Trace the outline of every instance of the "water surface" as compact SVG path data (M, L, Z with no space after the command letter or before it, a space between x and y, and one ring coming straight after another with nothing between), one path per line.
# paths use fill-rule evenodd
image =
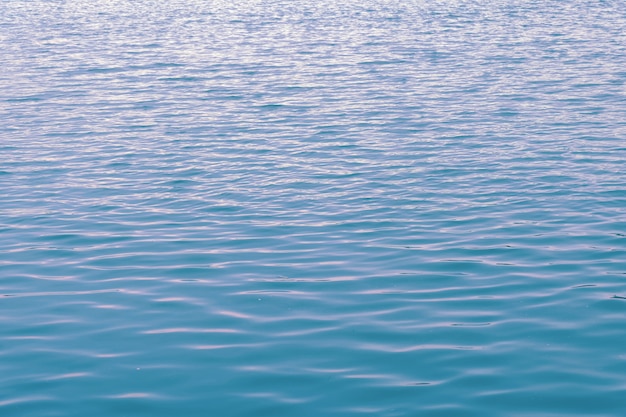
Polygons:
M626 5L619 1L392 1L106 1L18 0L0 3L0 393L0 412L4 417L134 416L425 416L466 417L623 416L626 381L626 170Z

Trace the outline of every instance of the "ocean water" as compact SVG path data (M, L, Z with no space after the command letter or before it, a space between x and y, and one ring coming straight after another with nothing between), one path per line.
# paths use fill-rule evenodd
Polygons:
M626 404L626 3L615 0L437 0L242 1L200 0L9 0L0 2L0 415L4 417L241 417L397 416L486 417L625 416Z

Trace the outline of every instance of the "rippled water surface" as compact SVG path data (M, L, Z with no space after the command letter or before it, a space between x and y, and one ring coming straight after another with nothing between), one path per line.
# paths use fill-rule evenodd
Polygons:
M144 0L130 1L13 0L0 2L0 413L3 417L396 416L488 417L623 416L626 408L626 3L617 0L261 1Z

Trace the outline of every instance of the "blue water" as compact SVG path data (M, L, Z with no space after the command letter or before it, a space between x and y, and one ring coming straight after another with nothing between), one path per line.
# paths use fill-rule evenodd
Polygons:
M142 0L13 0L0 2L0 415L4 417L338 416L517 417L625 416L626 402L626 3L615 0L264 1Z

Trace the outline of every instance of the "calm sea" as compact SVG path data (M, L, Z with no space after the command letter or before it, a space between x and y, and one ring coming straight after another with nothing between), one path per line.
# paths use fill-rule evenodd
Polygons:
M622 417L626 413L626 4L620 0L320 0L91 0L7 0L0 2L0 416L5 417L316 417L325 416L528 417Z

